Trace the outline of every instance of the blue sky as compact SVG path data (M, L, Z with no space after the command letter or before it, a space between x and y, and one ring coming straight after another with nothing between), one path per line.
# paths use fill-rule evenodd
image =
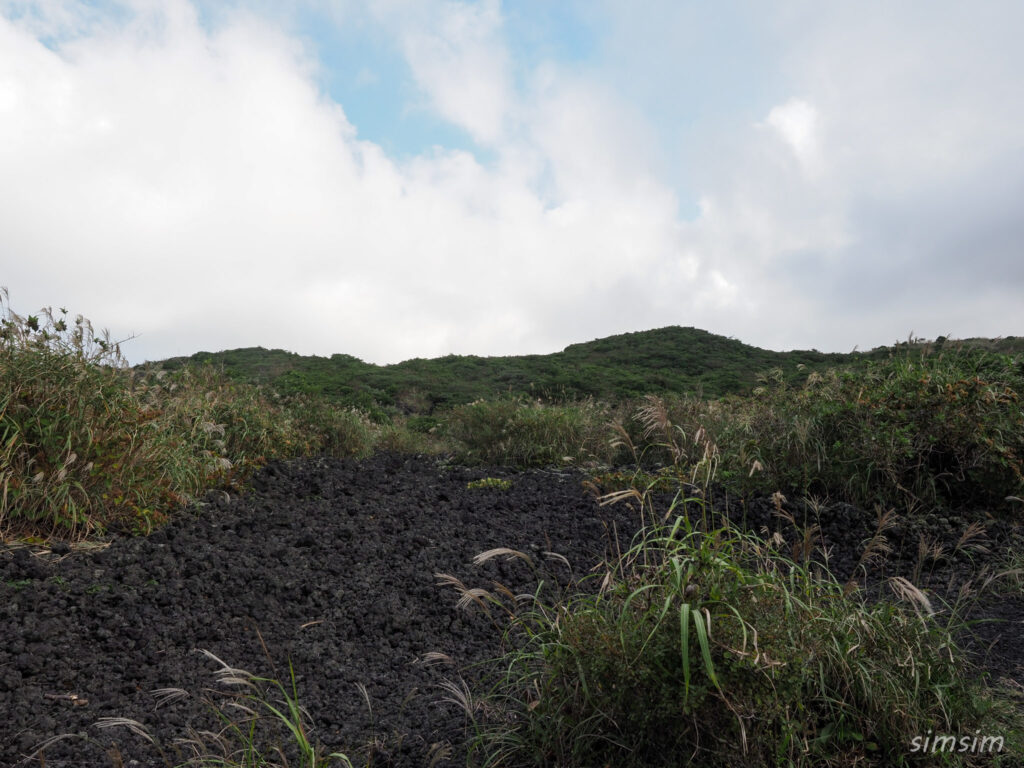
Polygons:
M296 32L310 41L319 64L318 84L331 99L341 105L361 138L377 143L394 157L407 158L429 151L434 145L473 151L473 142L465 131L441 119L422 106L409 67L398 48L385 32L366 20L347 26L331 23L331 17L315 7L299 13L295 20Z
M1024 54L1015 37L1024 17L1018 2L776 2L408 0L102 0L0 0L0 278L17 310L64 305L133 340L124 348L132 361L254 345L325 355L342 351L378 363L449 354L539 354L607 334L689 324L767 348L847 351L919 337L1024 334L1024 210L1024 102L1018 82Z

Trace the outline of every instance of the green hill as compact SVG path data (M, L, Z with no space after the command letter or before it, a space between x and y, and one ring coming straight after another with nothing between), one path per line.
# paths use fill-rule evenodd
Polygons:
M780 352L765 350L698 329L674 327L617 335L567 347L563 352L541 355L487 357L451 355L434 359L414 359L386 366L371 365L349 355L308 356L257 347L211 353L201 352L186 358L173 358L161 364L170 370L188 362L209 362L222 367L234 378L266 384L285 394L300 392L318 394L336 402L374 409L395 406L408 413L427 413L477 399L509 394L560 400L592 396L616 401L649 393L686 392L711 398L747 392L756 385L759 373L778 367L789 377L796 377L801 367L814 370L887 357L896 347L918 349L941 347L943 343L981 347L1002 352L1024 352L1024 339L970 339L958 342L913 340L891 347L882 347L863 353L822 353L815 350Z

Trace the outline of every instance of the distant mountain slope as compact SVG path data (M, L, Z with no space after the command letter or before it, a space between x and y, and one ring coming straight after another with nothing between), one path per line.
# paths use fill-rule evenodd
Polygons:
M699 329L674 327L617 335L567 347L563 352L544 355L488 357L451 355L434 359L414 359L387 366L372 365L349 355L335 354L330 357L304 356L281 350L250 348L195 355L163 361L169 370L188 362L210 362L224 367L231 376L270 385L284 393L303 392L320 394L342 403L371 407L397 406L408 412L424 413L481 398L507 394L555 398L581 398L590 396L619 399L666 391L695 393L708 397L747 392L756 384L759 373L778 367L789 377L797 376L800 365L813 370L886 357L893 348L887 346L864 353L837 354L812 351L773 352ZM1024 352L1024 339L970 339L954 343L1012 353ZM923 348L925 343L916 339L897 346ZM932 347L946 342L940 338Z

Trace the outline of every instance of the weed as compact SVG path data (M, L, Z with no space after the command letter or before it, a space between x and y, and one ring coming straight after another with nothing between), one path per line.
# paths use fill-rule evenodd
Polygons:
M801 384L789 380L778 369L763 374L752 396L705 401L685 396L647 396L635 409L631 419L618 420L612 427L612 442L638 467L651 472L667 466L699 486L714 476L739 493L776 488L806 496L827 496L870 508L874 506L908 508L973 503L1010 508L1024 493L1024 414L1019 397L1024 389L1024 367L1019 358L980 351L947 349L939 354L905 353L861 367L809 373Z
M484 489L509 490L512 486L512 482L507 479L489 477L484 478L468 482L466 487L470 490L477 489Z
M201 650L203 654L221 666L215 673L218 683L238 692L231 698L230 710L243 713L240 720L230 717L226 705L211 705L223 726L217 734L195 733L183 743L193 752L186 766L222 766L233 768L253 768L277 765L290 765L289 756L304 768L325 768L336 761L342 765L352 767L350 759L341 752L328 752L311 739L308 716L299 703L294 670L289 663L289 683L287 687L280 680L258 676L229 666L209 651ZM282 732L287 738L284 745L277 740ZM270 744L264 742L265 731L270 731Z

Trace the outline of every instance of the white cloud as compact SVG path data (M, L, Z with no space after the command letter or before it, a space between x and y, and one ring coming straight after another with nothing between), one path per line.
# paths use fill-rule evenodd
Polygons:
M190 4L147 4L131 24L77 37L50 51L25 26L0 18L0 55L5 109L0 129L0 230L5 258L4 277L17 308L63 303L122 334L142 334L126 349L133 360L256 344L322 354L344 352L380 362L452 352L513 353L556 349L581 338L629 330L672 302L697 274L694 255L681 256L673 193L644 171L631 170L631 125L616 117L617 104L592 83L550 77L538 106L528 109L506 88L505 53L487 48L500 20L495 3L472 9L446 3L439 26L409 46L410 65L439 111L497 149L497 161L487 167L467 152L440 149L399 163L373 143L358 140L341 107L328 101L314 86L315 63L301 44L248 14L225 15L212 32L201 28ZM473 115L474 95L493 92L498 94ZM514 123L525 114L534 122L527 129ZM414 33L400 24L395 33L405 39ZM647 275L664 268L671 279ZM558 101L573 108L560 115Z
M793 98L782 104L772 108L767 117L765 123L777 132L779 136L789 147L804 173L811 177L817 175L821 161L820 132L819 115L814 106L801 99Z
M556 199L613 197L618 202L635 194L639 200L651 193L660 194L654 189L668 190L652 173L655 139L643 119L618 95L602 87L600 83L548 64L537 71L533 79L530 107L527 117L528 139L548 164L553 184L551 191Z
M204 28L186 0L132 0L127 24L71 2L4 4L0 2L0 275L18 309L64 304L121 333L142 332L127 350L136 359L258 344L320 354L343 352L380 362L452 352L495 354L548 351L605 334L673 324L694 325L772 348L873 346L907 335L1021 333L1021 219L1017 203L1024 191L1024 101L1015 85L1024 57L1012 34L1024 12L1012 4L974 9L943 3L876 10L790 2L769 27L775 52L763 66L737 60L737 72L764 72L740 108L707 102L743 82L725 67L740 49L717 52L714 67L695 67L709 12L619 7L629 24L609 24L608 62L592 64L521 60L506 36L504 10L496 0L325 5L339 24L370 24L405 55L416 91L412 114L441 118L465 130L482 153L440 147L401 161L360 137L343 109L318 90L313 49L255 11L219 8L213 28ZM661 109L634 99L631 82L647 95L663 93L666 114L681 115L679 88L693 101L690 126L658 125ZM688 194L700 203L695 215L682 215ZM679 52L683 32L695 45Z
M890 343L913 329L921 334L990 335L1021 334L1024 306L1014 296L1024 289L1019 247L1024 231L1018 206L1008 202L1024 190L1024 140L1018 128L1024 118L1024 99L1017 85L1024 58L1013 31L1024 21L1024 7L1014 3L990 3L983 7L943 2L830 6L826 13L818 3L791 3L775 18L776 71L765 80L783 94L748 127L736 120L725 135L714 137L716 154L703 158L700 214L686 232L707 268L717 270L736 290L741 318L724 318L721 326L750 342L775 348L812 347L841 350ZM674 31L666 28L663 40L671 41Z
M468 131L478 143L493 146L504 138L508 121L515 108L510 60L501 36L502 15L499 0L485 0L475 5L453 0L438 2L382 2L372 6L379 19L394 28L417 83L427 96L430 106L446 119Z

